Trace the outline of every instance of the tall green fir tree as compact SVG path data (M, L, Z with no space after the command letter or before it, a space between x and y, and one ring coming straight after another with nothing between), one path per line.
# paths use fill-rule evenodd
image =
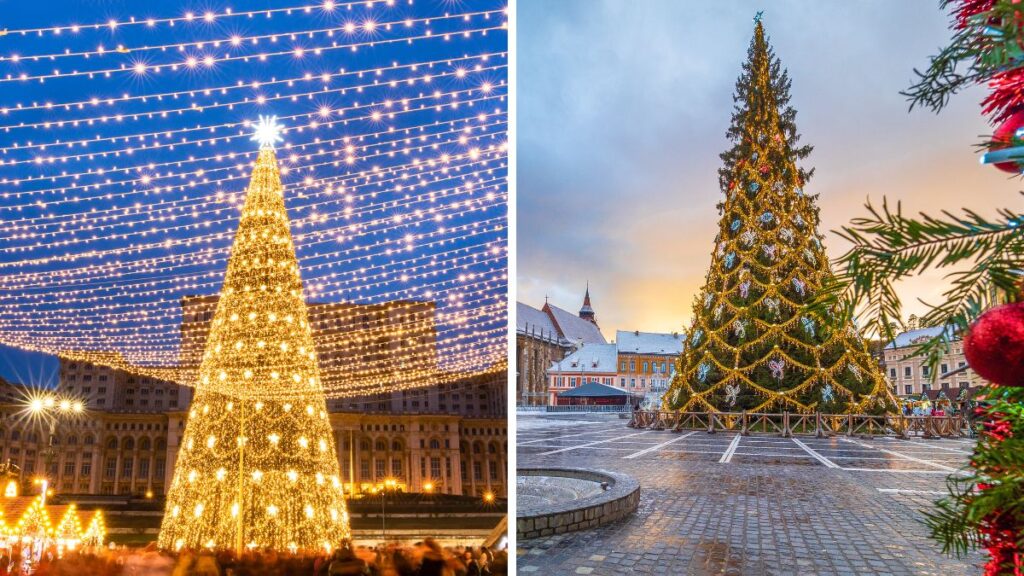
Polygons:
M790 79L766 39L763 25L759 19L734 93L735 109L727 135L733 146L721 155L720 183L726 199L718 205L720 218L711 265L693 309L693 323L662 405L681 411L780 411L838 413L881 413L896 405L883 375L853 323L840 323L830 310L822 314L807 313L806 306L833 275L818 229L819 215L815 197L802 191L812 173L796 164L810 154L811 146L799 144L795 110L789 103Z

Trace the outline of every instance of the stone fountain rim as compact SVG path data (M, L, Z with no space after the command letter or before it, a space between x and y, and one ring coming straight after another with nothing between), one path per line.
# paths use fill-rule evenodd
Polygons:
M638 481L629 475L602 469L590 469L566 467L521 467L517 469L517 476L555 476L597 482L608 482L610 488L598 494L588 497L540 507L517 509L516 514L517 519L529 519L576 511L601 506L605 504L618 501L628 497L640 488Z

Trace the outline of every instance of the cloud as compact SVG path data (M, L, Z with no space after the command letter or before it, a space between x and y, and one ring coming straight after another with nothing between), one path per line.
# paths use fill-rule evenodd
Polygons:
M578 306L587 278L604 333L619 329L673 331L687 325L691 306L707 272L717 220L719 153L729 145L724 136L732 110L732 91L752 33L752 17L763 2L702 3L662 1L520 0L517 6L518 300L539 305L548 294L554 303L573 309ZM818 170L807 191L819 194L823 229L831 257L847 248L830 232L862 213L865 200L900 199L909 212L973 207L988 215L1014 199L1018 187L992 168L979 166L973 147L989 129L979 112L980 88L958 95L941 115L919 110L908 113L908 102L898 93L913 83L913 74L949 37L946 16L931 2L772 3L763 17L773 45L793 80L792 96L803 141L816 146L808 162ZM922 312L917 296L935 301L941 293L940 273L903 284L909 312Z

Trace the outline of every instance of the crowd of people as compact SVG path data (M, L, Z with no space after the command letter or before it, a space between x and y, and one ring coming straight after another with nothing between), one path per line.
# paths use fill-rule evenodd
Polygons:
M16 553L0 553L0 576L201 576L497 576L507 574L507 551L467 547L446 548L429 538L410 547L387 544L374 547L356 547L348 542L330 554L310 555L283 553L267 550L247 552L239 557L230 552L183 550L173 555L153 549L124 549L66 553L60 556L48 553L37 561L27 562Z

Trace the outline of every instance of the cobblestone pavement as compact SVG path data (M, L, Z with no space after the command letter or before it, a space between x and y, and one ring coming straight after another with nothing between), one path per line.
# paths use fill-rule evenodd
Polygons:
M632 475L641 483L641 506L631 518L592 530L519 542L518 574L554 575L687 574L769 575L980 574L981 555L958 561L942 555L922 524L922 511L944 493L945 478L965 464L974 442L966 439L914 440L880 438L741 436L735 434L633 430L615 415L519 415L518 449L519 466L548 465L603 468Z

